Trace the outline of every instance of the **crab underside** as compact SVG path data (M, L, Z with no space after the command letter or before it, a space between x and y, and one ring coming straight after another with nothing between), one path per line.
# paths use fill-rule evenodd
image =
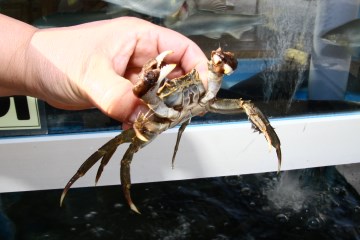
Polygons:
M133 156L137 151L152 141L159 134L168 129L180 124L178 134L172 159L173 164L182 134L193 116L202 115L208 112L224 114L246 113L255 130L263 133L269 145L276 149L278 161L278 171L280 170L281 162L281 154L280 141L274 129L270 124L266 116L255 106L251 102L240 99L220 99L215 97L220 88L224 74L230 74L237 68L237 60L231 52L223 52L220 48L211 52L211 58L208 62L208 89L206 90L199 76L198 72L194 69L185 75L174 79L166 79L167 75L175 68L175 64L170 64L164 65L163 61L166 56L172 53L172 51L166 51L145 63L139 75L139 79L133 89L134 94L141 99L149 108L148 112L139 114L132 128L124 131L106 143L94 153L83 163L75 174L69 181L65 187L61 196L60 205L61 205L67 192L76 180L81 177L97 162L101 161L97 173L95 181L98 182L104 168L109 161L119 145L126 143L130 143L121 161L121 166L120 175L123 191L126 199L131 209L136 212L140 213L131 198L130 191L131 184L130 173L130 167Z

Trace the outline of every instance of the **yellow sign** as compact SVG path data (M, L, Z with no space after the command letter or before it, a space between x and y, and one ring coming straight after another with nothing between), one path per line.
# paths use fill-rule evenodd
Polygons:
M17 96L13 97L0 97L0 130L26 130L41 129L40 113L37 99L35 98L24 96Z

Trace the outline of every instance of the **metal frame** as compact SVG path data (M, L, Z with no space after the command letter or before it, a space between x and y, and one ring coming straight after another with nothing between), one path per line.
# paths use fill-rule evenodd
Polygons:
M190 126L184 132L177 156L174 169L170 168L173 149L176 139L177 129L168 130L134 156L131 172L133 183L175 180L276 171L278 167L275 150L270 151L264 137L252 131L248 121L241 122ZM0 163L0 192L22 191L63 188L68 180L87 157L119 132L112 131L83 134L61 135L31 137L9 138L0 139L0 151L2 156ZM358 142L358 136L360 132L360 111L354 113L274 119L270 119L276 130L282 142L283 162L281 170L297 169L360 162L360 148ZM120 146L105 170L98 184L103 185L110 185L119 184L119 162L127 146ZM75 183L74 187L94 186L96 167Z

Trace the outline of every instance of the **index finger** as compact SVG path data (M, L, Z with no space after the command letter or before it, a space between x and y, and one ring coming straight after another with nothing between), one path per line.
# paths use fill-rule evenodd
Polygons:
M206 79L207 69L207 58L204 53L197 44L196 44L191 40L183 35L170 29L165 28L165 30L158 33L159 35L157 44L159 53L168 50L172 50L175 52L167 57L167 61L178 64L185 73L190 72L194 67L198 70L201 79Z

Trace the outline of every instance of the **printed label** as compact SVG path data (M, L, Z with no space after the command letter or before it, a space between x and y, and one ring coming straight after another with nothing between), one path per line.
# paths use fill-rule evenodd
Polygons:
M41 129L40 113L38 103L36 98L24 96L17 96L13 97L0 97L0 130L24 130Z

